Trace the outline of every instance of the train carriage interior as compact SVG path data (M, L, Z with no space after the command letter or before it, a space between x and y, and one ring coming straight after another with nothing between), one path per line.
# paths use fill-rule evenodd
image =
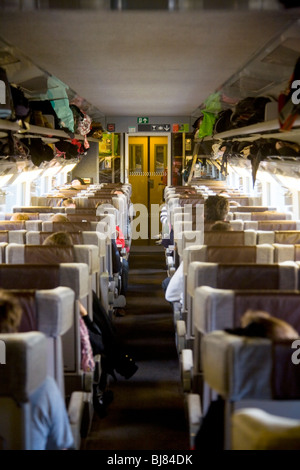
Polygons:
M201 456L206 451L300 450L300 384L299 379L300 307L300 2L294 1L117 0L1 0L0 9L0 450L61 450L127 452L150 451L173 456ZM44 443L38 433L42 406L36 397L50 384L58 395L56 417L61 424L50 426Z

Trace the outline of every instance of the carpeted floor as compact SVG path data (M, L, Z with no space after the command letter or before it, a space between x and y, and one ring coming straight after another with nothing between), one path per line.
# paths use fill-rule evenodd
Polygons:
M188 432L184 410L184 397L181 388L178 357L176 351L173 319L171 306L165 301L161 283L166 276L163 248L159 247L132 247L129 260L130 269L126 311L126 317L115 318L116 327L125 350L134 357L139 369L128 381L117 374L118 382L111 382L109 387L114 393L114 400L109 406L107 416L101 419L95 414L90 434L83 443L82 448L86 450L189 450Z

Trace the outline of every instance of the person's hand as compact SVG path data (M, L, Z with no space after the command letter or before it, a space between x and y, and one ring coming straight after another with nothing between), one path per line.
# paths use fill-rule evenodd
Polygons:
M87 316L88 315L87 311L83 305L82 306L81 302L79 303L80 309L80 313L81 317Z

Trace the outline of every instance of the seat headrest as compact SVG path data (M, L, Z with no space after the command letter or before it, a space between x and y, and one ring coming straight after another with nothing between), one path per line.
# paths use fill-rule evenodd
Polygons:
M0 334L0 359L3 363L0 367L0 396L11 396L18 402L24 402L28 401L30 396L41 384L45 380L47 373L47 342L44 334L36 331L23 333Z

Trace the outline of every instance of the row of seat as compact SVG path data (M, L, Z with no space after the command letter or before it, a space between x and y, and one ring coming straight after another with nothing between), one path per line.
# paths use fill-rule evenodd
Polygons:
M74 247L42 246L45 236L53 231L66 230L66 227L48 226L48 232L36 230L30 233L25 228L22 233L27 243L11 243L13 231L9 231L8 241L1 244L0 285L22 299L23 314L21 328L18 334L0 335L0 344L5 344L7 367L1 370L0 400L1 412L10 418L1 421L0 431L2 447L9 449L30 449L30 395L45 378L46 373L53 376L59 385L62 394L66 399L76 449L80 449L80 439L86 436L90 428L93 414L92 397L92 386L99 380L101 371L100 357L95 358L96 364L96 371L87 372L82 369L79 318L79 301L85 306L92 318L92 291L102 290L108 296L112 261L107 258L107 247L110 243L105 222L100 222L102 226L100 230L97 221L98 229L72 232ZM23 366L22 372L16 381L15 373L15 361ZM103 274L107 282L106 288L98 281ZM49 341L55 344L55 350L49 348ZM39 366L35 363L38 356L40 359ZM19 394L16 405L16 389Z
M277 345L266 339L240 337L226 332L225 329L239 327L241 315L249 308L266 311L288 322L300 333L299 274L298 231L270 231L262 234L254 230L214 233L203 230L195 230L180 230L174 240L175 244L166 250L166 258L175 253L173 260L177 266L183 261L183 299L174 309L177 345L180 361L183 389L186 394L187 414L189 421L191 447L195 446L195 437L211 402L219 395L225 402L225 415L219 417L221 423L224 417L224 449L273 448L300 448L294 436L299 436L299 424L294 419L291 423L286 417L298 417L299 398L300 390L295 367L291 360L292 351L290 342ZM268 412L281 415L283 421L273 420L277 433L266 434L271 430L272 415L260 413L263 409ZM279 440L278 426L284 424L291 434L291 439ZM254 438L255 426L269 438L258 444L258 439ZM242 411L234 413L240 407ZM247 409L251 406L257 409Z
M68 188L64 190L60 188L57 195L54 194L42 196L32 198L32 204L38 206L48 206L55 207L62 199L62 197L72 197L76 205L76 210L81 210L89 208L94 209L99 204L103 206L101 207L112 206L118 211L118 218L117 222L125 237L129 242L130 246L130 225L128 221L130 217L130 211L131 203L130 199L132 191L130 184L101 184L97 185L90 185L86 187L81 187L72 191ZM122 194L112 194L112 191L120 189L122 190ZM72 212L71 207L68 211Z

